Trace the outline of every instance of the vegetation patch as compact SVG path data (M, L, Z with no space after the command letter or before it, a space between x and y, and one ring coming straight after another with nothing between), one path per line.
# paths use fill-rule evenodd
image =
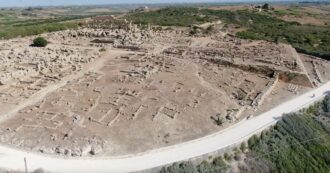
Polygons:
M289 43L300 52L320 57L325 59L330 60L330 28L325 26L303 25L296 22L288 22L277 18L265 12L258 12L251 10L240 10L236 11L203 9L178 7L169 7L155 11L132 13L126 16L127 19L136 23L144 25L151 24L151 25L170 26L183 26L187 27L203 23L220 20L228 24L234 24L242 28L246 28L246 30L237 33L237 36L244 39L265 40L275 42ZM190 34L194 35L196 30L192 29Z
M187 162L175 163L167 167L163 167L159 172L160 173L219 173L226 172L230 166L226 164L226 163L222 157L217 157L210 161L204 161L197 165L194 164L190 162Z
M326 173L330 171L330 119L329 115L330 109L330 96L327 96L323 101L304 109L299 112L290 114L283 117L274 127L269 130L263 131L260 136L254 135L248 141L248 146L243 142L239 148L234 149L234 161L231 154L224 154L224 158L218 157L210 161L204 161L196 166L190 162L176 163L170 166L162 168L161 173L171 173L175 172L182 173L218 173L225 172L232 168L230 163L237 161L240 162L238 168L242 172L289 172L310 173L314 172L321 173ZM243 152L246 158L242 161L241 156Z
M45 38L41 37L38 37L34 39L33 42L32 46L37 47L46 47L48 43L48 42Z
M26 19L24 20L19 18L14 14L9 14L5 13L2 17L0 15L0 39L7 39L14 38L19 36L23 37L27 36L36 35L48 32L52 32L69 29L74 29L79 27L79 19L84 18L80 16L68 17L62 17L50 19Z
M0 29L0 38L5 39L16 38L14 37L21 36L21 37L35 35L41 34L47 32L52 32L69 29L77 28L78 26L78 24L74 22L69 22L67 23L57 23L41 24L26 26L9 26L4 30Z
M101 52L106 52L107 51L106 48L102 48L98 50Z
M193 24L199 24L212 21L212 19L202 14L199 9L195 8L181 7L169 7L158 10L146 12L140 12L128 14L126 17L128 20L132 21L137 24L148 25L146 24L165 26L190 26Z
M329 172L330 168L330 130L329 117L327 117L328 106L330 101L330 97L326 97L326 99L322 102L312 106L300 112L284 116L283 119L278 122L274 128L264 132L258 137L254 136L249 140L250 154L250 159L257 160L257 161L270 163L268 169L274 172Z

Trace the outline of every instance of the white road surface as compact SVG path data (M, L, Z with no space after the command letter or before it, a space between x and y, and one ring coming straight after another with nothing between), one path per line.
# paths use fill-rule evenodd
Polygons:
M248 139L251 136L273 125L286 113L294 112L315 102L323 98L326 94L330 92L330 81L324 85L309 92L284 103L269 111L253 118L241 122L220 132L195 140L168 147L163 148L135 155L130 155L118 157L100 158L69 159L50 157L18 150L3 146L0 146L0 167L15 170L24 170L24 158L26 158L29 171L39 168L49 171L56 172L105 172L112 173L137 171L156 167L174 162L185 160L213 152L243 141Z

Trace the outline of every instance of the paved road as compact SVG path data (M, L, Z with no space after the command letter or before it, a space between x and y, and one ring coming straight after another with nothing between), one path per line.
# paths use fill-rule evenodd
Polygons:
M296 111L317 101L324 97L327 92L330 92L330 81L328 83L305 94L282 104L271 110L256 117L241 122L220 132L195 140L168 147L136 155L132 155L113 158L93 158L69 160L61 158L53 158L40 155L17 150L2 146L0 146L0 167L19 170L24 170L24 157L27 157L28 170L33 170L41 167L47 170L55 172L111 172L111 173L136 171L155 167L174 162L188 159L212 152L240 142L247 139L252 135L274 124L282 117L283 113L287 113Z

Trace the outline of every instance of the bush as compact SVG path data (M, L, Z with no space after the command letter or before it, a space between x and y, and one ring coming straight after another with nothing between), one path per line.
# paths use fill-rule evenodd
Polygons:
M219 173L226 172L226 171L229 167L224 161L222 157L218 157L214 159L212 163L212 166L214 171L211 173ZM202 173L204 172L199 172Z
M196 173L198 172L195 166L190 162L183 162L181 163L175 163L170 166L166 167L164 167L158 172L161 173Z
M234 155L234 159L237 161L241 161L242 159L242 154L239 152L235 152Z
M106 48L102 48L98 51L101 52L105 52L106 50Z
M262 8L262 9L267 10L269 9L269 4L267 3L263 5Z
M191 162L187 162L175 163L169 166L165 167L164 167L157 173L222 173L227 171L229 167L225 162L222 157L215 157L212 162L209 162L205 160L200 163L201 164L195 165Z
M197 29L193 29L191 30L190 30L189 34L192 36L196 35L198 33Z
M240 147L240 150L244 153L246 151L247 147L245 143L246 142L243 142Z
M258 139L257 135L253 135L248 141L248 146L251 150L253 148L258 141Z
M204 161L200 163L197 167L198 172L205 173L212 173L213 171L213 169L212 164L211 164L208 162L204 160Z
M37 37L37 38L33 40L33 42L32 46L37 47L46 47L48 43L48 42L45 38L41 37Z
M231 155L227 153L224 154L224 159L228 161L231 161L232 159L232 155Z
M326 112L330 112L330 96L326 96L323 102L324 110Z

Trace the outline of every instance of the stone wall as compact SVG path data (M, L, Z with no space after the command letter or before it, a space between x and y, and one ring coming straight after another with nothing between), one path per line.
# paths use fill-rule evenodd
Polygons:
M284 82L293 84L308 87L314 87L309 78L306 74L302 73L294 72L280 72L279 75L279 79Z

